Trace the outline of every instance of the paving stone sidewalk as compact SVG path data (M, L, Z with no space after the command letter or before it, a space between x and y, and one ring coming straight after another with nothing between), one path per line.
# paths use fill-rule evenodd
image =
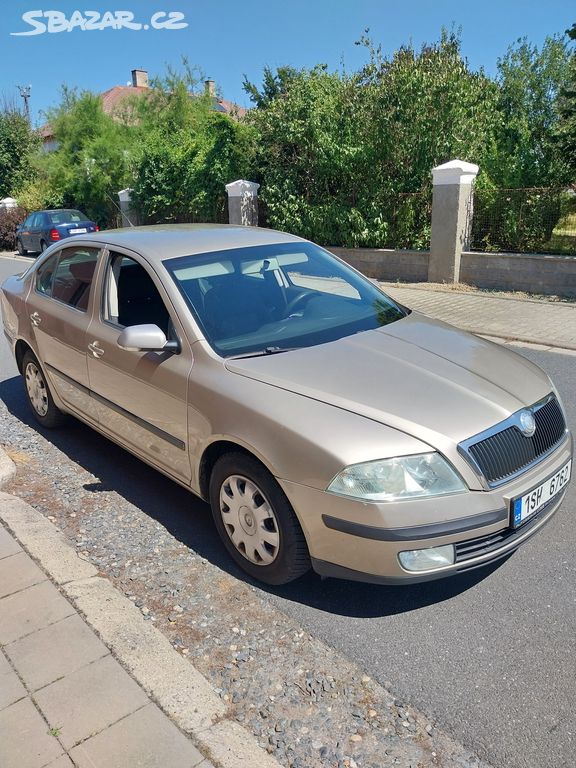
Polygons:
M432 290L424 286L412 287L382 282L381 287L394 298L409 307L472 332L514 341L521 341L576 351L576 304L499 297L484 292L468 293L449 290Z
M5 768L125 768L132 766L151 768L213 768L211 764L150 698L114 658L107 647L7 530L0 523L0 767Z

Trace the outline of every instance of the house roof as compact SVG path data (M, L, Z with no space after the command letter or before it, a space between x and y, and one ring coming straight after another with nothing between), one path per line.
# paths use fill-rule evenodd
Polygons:
M112 114L116 107L125 99L129 96L139 96L150 92L151 88L142 86L115 86L100 95L102 102L103 111L107 114Z
M102 103L103 111L110 116L125 98L136 95L139 96L151 92L151 87L127 85L125 86L115 86L104 92L100 96ZM234 118L239 119L244 117L248 110L228 100L214 98L214 109L219 112L226 114ZM39 129L40 136L45 143L54 138L53 130L49 124L46 124Z

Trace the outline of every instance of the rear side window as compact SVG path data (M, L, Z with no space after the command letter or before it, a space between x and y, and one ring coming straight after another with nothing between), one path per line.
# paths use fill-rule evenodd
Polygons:
M82 311L86 311L98 255L98 250L91 248L67 248L51 257L39 268L36 279L36 291Z

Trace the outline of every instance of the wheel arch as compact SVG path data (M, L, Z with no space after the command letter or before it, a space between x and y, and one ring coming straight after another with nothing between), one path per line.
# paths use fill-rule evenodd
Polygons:
M229 453L241 453L252 458L261 464L263 468L270 472L274 477L274 471L256 452L238 442L228 439L220 439L215 441L205 448L200 461L198 475L200 495L205 501L209 501L209 492L210 478L213 468L220 457Z
M35 353L31 346L25 341L21 339L18 339L15 345L14 353L17 366L21 375L23 373L23 369L22 365L24 356L27 351L31 351L34 355Z

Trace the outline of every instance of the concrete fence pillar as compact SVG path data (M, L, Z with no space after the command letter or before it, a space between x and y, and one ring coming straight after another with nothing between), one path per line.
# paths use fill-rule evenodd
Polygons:
M138 211L133 207L131 196L132 189L127 188L118 192L118 196L120 204L121 218L121 226L126 227L137 226L139 223Z
M258 190L260 185L254 182L243 180L238 180L225 185L228 196L229 222L231 224L250 226L258 226Z
M459 282L461 254L468 247L472 220L473 198L473 183L479 170L478 165L458 160L453 160L436 167L432 170L433 180L433 193L430 255L428 273L428 282Z

